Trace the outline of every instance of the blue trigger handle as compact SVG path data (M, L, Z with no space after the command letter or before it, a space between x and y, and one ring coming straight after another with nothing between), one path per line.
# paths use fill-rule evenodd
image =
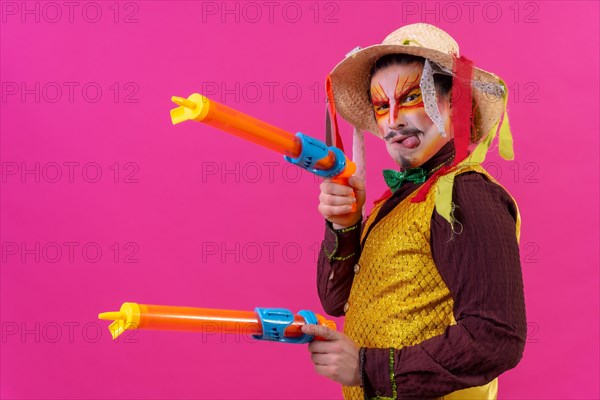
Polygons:
M290 310L281 308L257 308L255 309L262 327L262 335L253 335L254 339L261 340L274 341L298 344L308 343L314 340L314 336L307 334L298 337L290 338L286 338L284 334L286 328L294 322L294 315ZM318 324L318 320L316 314L311 311L306 310L302 310L297 313L304 317L306 324Z
M328 146L322 141L299 132L295 135L300 139L302 146L301 154L297 158L292 158L288 156L284 156L285 160L321 177L327 178L331 178L336 176L343 172L346 166L346 159L344 154L341 150L334 146ZM331 150L335 155L335 163L330 169L326 170L315 168L316 163L321 159L327 157Z

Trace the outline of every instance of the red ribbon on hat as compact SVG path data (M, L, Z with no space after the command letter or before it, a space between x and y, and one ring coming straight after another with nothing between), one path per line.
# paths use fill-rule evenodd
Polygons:
M335 141L334 146L338 147L343 153L344 151L343 144L341 136L339 130L337 120L337 116L331 81L330 75L327 75L326 82L326 91L328 100L328 104L330 112L333 122L333 128L335 135Z
M451 116L452 130L454 133L454 139L456 155L452 164L441 168L434 173L423 185L415 196L410 201L414 203L424 201L431 187L440 176L446 174L452 170L469 155L468 148L470 141L471 130L474 126L472 103L472 90L473 62L465 57L458 57L453 54L453 76L452 91L453 93L451 101L452 109Z

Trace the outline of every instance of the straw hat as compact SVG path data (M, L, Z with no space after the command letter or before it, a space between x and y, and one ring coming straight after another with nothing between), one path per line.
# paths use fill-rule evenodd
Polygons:
M441 168L427 179L411 202L423 201L432 185L441 176L446 176L439 183L435 198L436 211L448 221L454 230L455 219L453 215L454 206L452 199L454 177L460 167L471 165L481 165L494 138L498 135L498 151L505 160L514 159L513 142L506 108L508 97L508 90L505 84L498 76L475 67L472 62L459 54L458 43L447 33L431 24L417 23L402 27L388 35L382 43L362 49L358 47L346 55L345 59L338 64L327 77L326 90L329 102L329 112L332 116L336 147L342 147L336 117L336 112L354 126L353 143L353 159L357 167L356 175L365 178L365 151L363 131L368 131L381 138L369 97L370 81L370 71L378 59L388 54L407 54L427 59L426 66L435 72L453 76L452 101L459 105L451 111L453 124L458 121L461 127L454 132L456 155L452 164ZM328 118L326 130L329 139L331 129ZM471 110L471 94L476 106L476 111ZM475 128L475 132L468 128L471 117ZM461 89L465 95L461 96Z
M371 77L370 72L376 61L384 55L393 54L408 54L425 58L436 63L450 75L453 67L453 56L460 57L458 43L446 32L430 24L416 23L399 28L387 36L382 43L362 49L356 48L330 72L331 85L336 109L343 118L359 129L368 131L380 137L373 110L368 95ZM504 112L503 94L505 94L500 79L496 75L477 68L473 68L473 97L476 101L479 114L476 123L479 138L485 136L498 121Z

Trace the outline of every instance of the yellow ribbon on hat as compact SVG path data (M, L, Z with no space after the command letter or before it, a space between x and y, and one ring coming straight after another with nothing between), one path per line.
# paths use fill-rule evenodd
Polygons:
M502 121L499 131L499 153L502 158L506 160L513 160L514 156L513 139L510 127L507 110L508 94L508 89L504 81L500 79L500 83L504 90L503 102L504 104L504 112L502 118L493 126L485 137L476 147L468 157L457 165L455 169L448 173L439 177L439 181L436 188L436 196L435 205L437 213L450 223L453 229L455 220L453 213L454 208L452 202L452 198L454 179L458 171L466 167L483 163L490 146L498 131L498 124Z

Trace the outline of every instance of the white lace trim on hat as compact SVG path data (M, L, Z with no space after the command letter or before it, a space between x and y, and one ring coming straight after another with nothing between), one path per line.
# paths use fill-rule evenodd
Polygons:
M426 59L425 60L423 71L420 83L421 92L424 104L424 109L427 114L436 125L442 137L446 137L443 120L440 113L437 102L435 86L433 77L434 71L433 63Z
M442 118L438 108L433 74L441 74L453 76L452 71L426 58L421 79L420 84L425 110L427 114L436 125L442 137L445 137L446 135ZM503 86L498 83L473 81L471 86L487 94L500 98L505 95Z
M493 95L497 97L504 97L504 88L500 83L484 82L475 80L472 82L472 86L485 93ZM426 59L431 65L434 74L445 74L443 75L454 76L451 70L440 65L435 62Z

